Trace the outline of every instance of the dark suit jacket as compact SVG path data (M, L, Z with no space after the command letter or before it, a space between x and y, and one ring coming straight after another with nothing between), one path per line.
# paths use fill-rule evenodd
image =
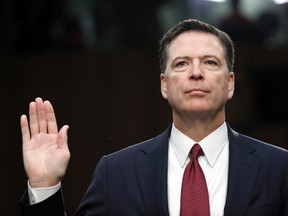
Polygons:
M140 216L144 215L151 216L169 216L167 200L167 175L168 141L170 135L171 125L164 133L154 138L109 155L102 158L96 167L92 182L77 211L76 215ZM268 144L240 134L228 127L229 137L229 157L228 188L225 209L225 216L273 216L288 216L288 151ZM21 201L21 206L23 215L36 216L64 216L64 204L61 189L60 191L43 202L31 206L27 205L27 191L24 195Z

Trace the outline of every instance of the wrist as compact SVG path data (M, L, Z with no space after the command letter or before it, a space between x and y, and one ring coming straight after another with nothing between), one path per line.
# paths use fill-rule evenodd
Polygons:
M61 181L60 180L56 180L40 181L34 181L30 179L29 178L28 183L31 189L38 188L46 188L53 187L60 184Z

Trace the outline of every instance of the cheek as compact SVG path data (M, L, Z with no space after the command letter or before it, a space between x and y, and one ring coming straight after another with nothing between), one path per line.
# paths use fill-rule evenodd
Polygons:
M214 96L215 100L224 100L228 98L229 96L229 87L228 83L227 78L221 77L223 78L215 79L213 82L214 87L214 91L212 91L212 92Z
M168 80L167 85L167 94L171 96L173 96L179 94L179 93L181 90L181 85L182 87L181 83L182 83L180 79L177 77L172 77Z
M179 104L183 99L181 95L181 91L179 85L174 82L168 82L167 85L167 93L166 91L167 98L166 98L169 102L171 104Z

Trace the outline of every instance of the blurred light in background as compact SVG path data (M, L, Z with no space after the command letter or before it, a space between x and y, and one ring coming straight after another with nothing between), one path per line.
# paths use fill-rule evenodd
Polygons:
M277 4L283 4L288 3L288 0L272 0ZM218 2L224 2L227 0L207 0L205 1Z
M281 4L288 3L288 0L275 0L273 1L277 4Z
M225 2L227 0L207 0L205 1L218 2Z

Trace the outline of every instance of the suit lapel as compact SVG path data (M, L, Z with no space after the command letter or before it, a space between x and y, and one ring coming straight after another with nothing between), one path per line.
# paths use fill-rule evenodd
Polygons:
M170 134L171 126L162 134L151 141L151 145L143 149L141 156L135 164L138 181L144 204L146 212L146 215L159 215L164 216L169 215L168 211L167 190L167 175L168 153L168 141Z
M251 156L252 152L256 151L256 146L252 144L245 143L241 143L241 138L239 134L233 131L229 127L229 161L228 184L227 195L225 207L225 215L231 215L236 216L245 215L248 208L255 185L257 174L259 168L260 162L259 160Z

